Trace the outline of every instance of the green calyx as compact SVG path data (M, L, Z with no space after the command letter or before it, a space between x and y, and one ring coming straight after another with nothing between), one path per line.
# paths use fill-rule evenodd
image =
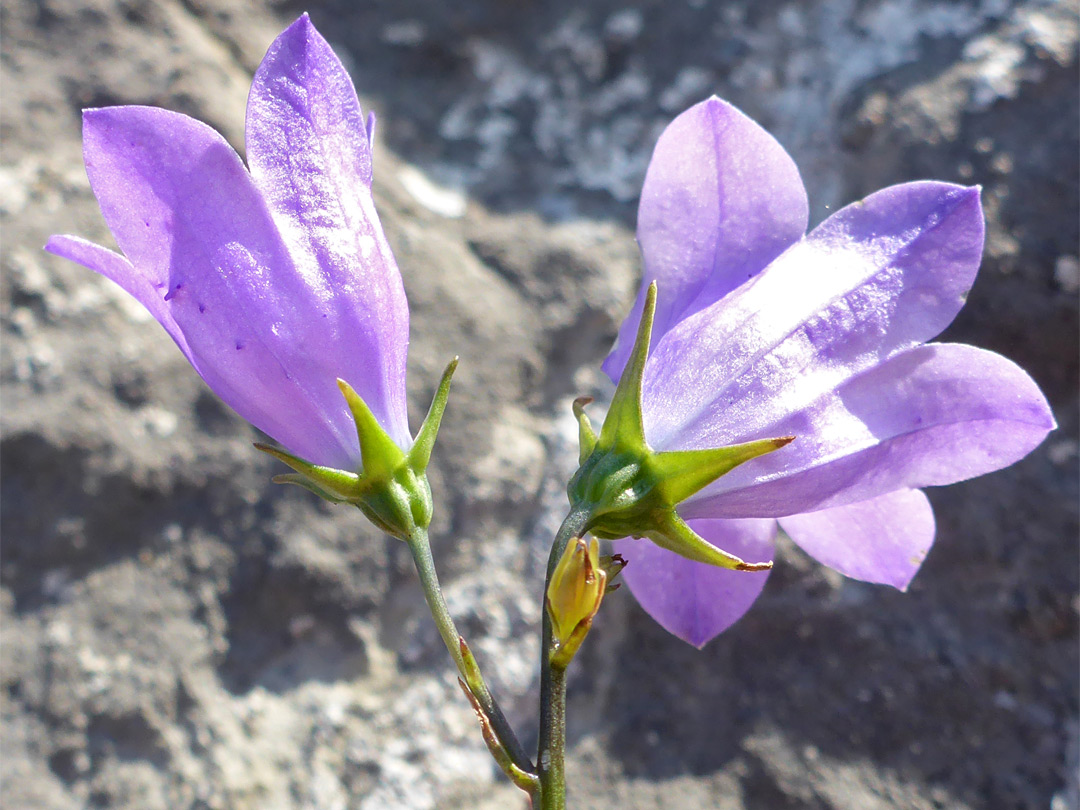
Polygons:
M643 375L650 345L657 290L655 281L648 290L634 349L620 380L598 437L583 409L590 400L584 397L574 402L574 412L579 424L580 466L567 487L572 508L587 511L590 516L586 528L599 538L646 537L662 547L696 561L736 570L764 570L772 564L747 562L716 547L697 535L676 512L677 505L740 464L785 446L793 440L792 436L767 439L726 447L682 451L654 452L645 440L641 401Z
M433 510L432 498L426 472L448 398L451 379L458 362L456 357L445 370L427 416L411 448L406 452L394 442L356 391L344 380L337 381L355 422L361 451L362 468L361 472L351 472L309 463L281 449L259 443L256 448L275 457L293 469L294 473L275 476L273 482L298 485L333 503L348 503L357 506L379 529L404 540L418 530L430 526Z

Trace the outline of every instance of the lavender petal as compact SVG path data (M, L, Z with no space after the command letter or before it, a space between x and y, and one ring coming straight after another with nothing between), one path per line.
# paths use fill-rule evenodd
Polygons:
M618 342L603 367L614 380L620 375L629 354L647 286L655 279L660 284L653 339L654 344L679 321L722 297L760 271L805 233L808 215L807 196L795 164L780 144L765 130L733 106L713 97L680 114L665 130L658 140L644 183L639 210L637 234L645 264L641 292L620 333Z
M175 321L169 306L156 286L136 269L124 256L80 237L71 235L56 235L49 238L45 246L47 252L74 262L98 273L119 286L146 308L171 337L189 361L193 363L193 356L186 338Z
M981 258L983 219L977 189L924 181L889 188L842 210L784 254L754 280L708 308L684 320L658 343L646 371L644 386L646 436L654 448L666 450L729 445L776 435L776 427L786 415L802 409L856 374L937 335L960 310Z
M624 539L615 541L614 548L629 562L621 576L641 606L665 629L687 642L700 648L743 616L761 592L769 573L732 571L693 561L661 548L646 540ZM693 520L689 526L711 543L747 560L764 561L772 559L776 524L775 520Z
M934 540L935 524L932 508L926 496L920 490L899 490L869 500L824 510L781 518L780 526L798 545L820 562L853 579L889 585L904 591L924 560Z
M273 218L289 246L299 276L309 288L312 333L306 333L301 323L296 339L311 345L318 334L319 367L335 370L328 378L338 401L333 377L342 377L358 392L396 443L407 449L412 440L407 421L405 372L410 317L399 271L378 219L371 194L372 168L369 127L374 121L364 117L350 77L325 40L304 14L273 42L253 80L248 102L246 140L251 174L268 201Z
M1024 457L1056 426L1048 403L1034 381L1017 365L995 353L959 344L932 344L910 349L852 379L775 425L777 430L800 437L786 447L740 466L688 501L682 510L687 517L734 517L790 515L863 501L895 490L953 483L1006 467Z

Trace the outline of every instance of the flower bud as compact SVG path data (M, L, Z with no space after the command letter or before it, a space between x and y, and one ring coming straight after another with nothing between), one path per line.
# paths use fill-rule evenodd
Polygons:
M593 538L588 542L579 538L568 543L564 552L552 575L547 592L547 609L551 620L553 637L567 663L587 633L606 591L608 574L601 562L597 539Z

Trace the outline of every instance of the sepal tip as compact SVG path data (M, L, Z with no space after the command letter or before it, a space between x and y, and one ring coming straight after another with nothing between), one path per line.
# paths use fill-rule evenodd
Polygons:
M583 463L594 450L597 442L597 436L589 418L585 411L585 407L593 402L593 398L588 396L582 396L575 399L572 404L572 409L579 426L579 464Z
M407 462L411 469L418 474L423 474L428 466L448 399L451 381L459 362L459 357L455 356L449 363L444 371L426 417L408 453Z

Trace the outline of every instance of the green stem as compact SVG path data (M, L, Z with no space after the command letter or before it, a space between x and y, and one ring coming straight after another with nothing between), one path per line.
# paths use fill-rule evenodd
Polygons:
M437 576L426 530L418 528L407 540L430 611L440 634L464 682L475 698L477 704L488 720L494 733L515 766L526 773L535 773L535 768L480 674L475 661L457 630L442 593Z
M564 764L565 754L565 737L566 679L565 667L553 666L552 655L554 648L550 618L545 606L543 610L542 626L540 709L540 729L537 759L541 790L540 810L565 810L566 800ZM569 513L555 537L550 551L544 590L545 600L551 577L569 541L584 534L590 515L586 509Z

